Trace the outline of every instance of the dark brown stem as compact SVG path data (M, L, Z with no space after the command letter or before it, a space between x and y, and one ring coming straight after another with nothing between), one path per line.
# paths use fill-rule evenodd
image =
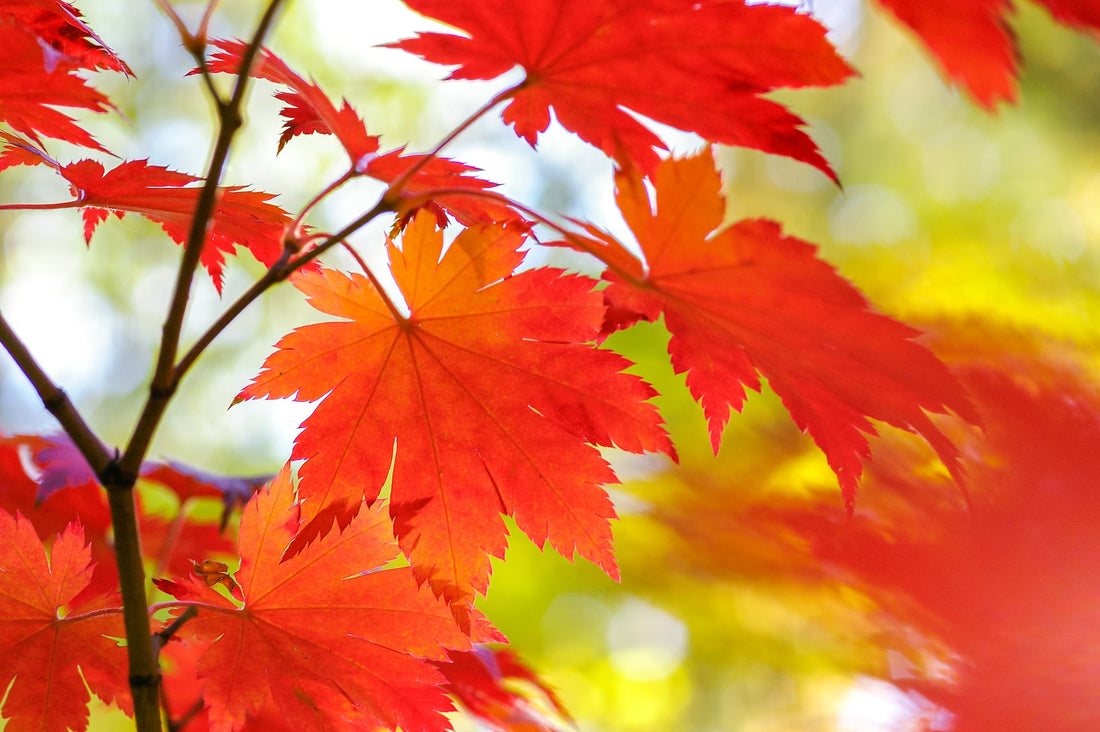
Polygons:
M155 635L154 647L157 654L172 637L185 623L196 616L198 612L198 608L192 604L186 608L171 624Z
M232 97L226 103L215 97L220 124L205 181L197 202L189 235L182 254L175 288L163 328L157 362L148 397L122 456L109 462L101 477L108 494L115 540L115 549L124 607L130 682L134 706L134 716L138 732L159 732L162 728L160 697L160 674L151 631L133 489L142 463L169 402L178 385L175 364L181 330L193 280L217 201L218 185L234 138L243 123L241 109L248 85L248 71L283 0L270 0L245 53Z
M200 713L204 707L204 700L200 697L177 719L169 719L168 724L168 732L178 732L186 728L194 717Z
M219 133L192 221L192 225L183 252L171 304L162 329L161 345L148 399L120 461L120 467L124 475L136 477L166 408L178 385L175 366L179 340L192 282L206 238L208 225L212 217L218 196L218 186L234 137L243 123L241 108L250 78L249 70L283 0L270 1L242 57L236 84L229 102L217 104L220 123Z
M123 615L129 662L129 680L133 703L135 724L138 732L158 732L162 729L160 709L160 675L150 629L145 581L132 480L128 481L118 470L109 470L105 484L115 537L114 546L123 604Z

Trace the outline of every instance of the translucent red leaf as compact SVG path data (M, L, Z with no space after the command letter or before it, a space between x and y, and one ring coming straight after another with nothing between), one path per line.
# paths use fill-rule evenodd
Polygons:
M458 3L443 0L405 0L408 7L469 34L424 33L392 45L436 63L457 66L450 79L492 79L520 66L527 76L502 113L504 121L533 146L549 125L551 109L561 124L624 165L652 172L665 145L657 135L637 119L639 115L720 143L749 147L806 161L835 179L834 172L802 129L803 121L763 95L776 89L831 85L844 81L853 72L826 40L824 27L793 8L759 4L747 5L739 0L649 0L480 0Z
M235 577L243 597L243 606L227 598L193 575L187 580L158 582L158 587L185 602L197 602L198 614L183 627L184 634L210 644L197 665L212 731L240 731L250 717L272 702L287 726L296 730L401 728L410 732L448 729L443 713L451 708L439 685L444 680L430 660L443 658L448 649L468 649L472 640L460 631L447 607L425 589L419 589L408 567L381 569L399 554L391 536L391 525L381 506L364 510L341 532L333 532L284 562L284 552L300 526L288 469L284 469L267 490L260 491L245 509L240 528L241 566ZM475 639L500 638L479 615L473 620Z
M126 652L115 639L125 637L120 608L107 610L118 602L73 603L92 580L91 554L78 523L70 524L54 543L50 556L27 519L0 511L0 685L9 690L2 709L9 732L64 732L69 729L85 730L88 718L89 689L107 703L114 701L124 708L129 708Z
M54 138L95 150L106 151L92 136L58 108L83 109L102 113L112 109L108 98L88 85L86 81L74 72L75 66L64 53L47 51L40 38L31 31L13 23L0 23L0 120L17 132L37 142L43 137Z
M251 76L288 87L289 91L278 92L275 96L288 105L280 113L286 120L279 142L279 150L297 134L332 134L341 142L350 158L352 171L390 184L422 160L422 155L406 154L403 148L379 155L379 138L368 134L362 120L344 98L338 108L313 81L308 81L289 68L279 57L266 48L261 50L251 69ZM403 186L402 195L408 202L406 209L398 212L403 217L408 217L422 206L427 206L445 224L448 211L466 225L519 218L503 204L485 198L461 194L462 188L474 193L494 188L497 184L475 177L479 169L442 157L435 157ZM216 40L211 43L221 50L210 59L209 69L217 73L237 73L247 44L237 40ZM444 196L434 197L431 193L439 188L452 191Z
M867 435L876 433L872 420L919 433L932 445L951 471L958 474L957 451L926 413L951 411L973 422L978 417L961 388L935 356L913 340L919 331L870 310L862 295L817 256L812 244L783 235L777 222L747 219L718 232L725 210L720 178L708 149L691 158L665 161L656 170L654 202L639 176L619 175L617 201L644 254L645 262L627 259L624 247L608 237L584 241L591 251L607 251L617 268L604 276L612 284L603 292L610 309L605 333L641 320L656 321L662 314L672 337L668 348L676 372L687 372L687 386L707 416L712 446L716 452L731 409L740 409L746 397L745 386L759 391L762 375L781 399L798 426L815 440L838 477L846 503L851 507L864 461L870 457Z
M966 507L951 482L930 466L934 459L924 447L893 432L876 442L876 460L868 472L861 503L853 518L831 509L818 492L744 500L754 485L700 484L658 513L679 532L692 555L692 572L708 571L725 577L761 574L770 583L792 578L815 585L853 587L869 610L869 634L898 672L889 680L904 689L916 691L939 706L949 729L968 732L1045 729L1085 732L1100 725L1100 699L1095 692L1100 662L1093 650L1100 597L1093 570L1100 558L1100 494L1095 487L1100 468L1100 390L1092 364L1094 356L1053 340L968 321L937 328L936 348L972 396L985 426L984 430L956 428L951 434L962 449L972 506Z
M301 470L305 539L355 515L364 494L372 502L394 464L390 504L397 535L417 574L459 607L471 604L474 591L485 592L490 572L489 556L503 556L507 533L500 514L513 516L519 527L541 547L546 540L567 558L577 552L616 576L609 521L615 514L602 485L617 480L594 446L617 446L630 451L673 451L654 408L647 401L655 392L639 378L622 373L629 361L591 345L605 310L591 280L546 268L512 274L524 257L517 249L524 239L515 227L476 227L463 232L444 254L442 235L423 212L405 230L402 248L389 246L391 267L411 315L397 318L365 277L325 271L300 277L296 283L316 309L345 320L306 326L284 337L259 374L238 398L322 399L296 441L293 456L306 461Z
M360 172L379 147L378 137L369 135L362 120L345 98L338 109L316 83L305 79L293 71L277 56L267 49L261 49L250 69L250 76L289 87L290 91L276 94L288 106L280 113L286 120L279 142L279 150L296 135L317 133L334 135L338 138L351 159L353 168ZM212 56L208 63L209 70L214 73L237 74L247 44L238 40L214 40L210 44L221 50Z
M964 2L949 0L878 0L921 39L938 61L947 76L965 86L975 100L989 110L999 101L1014 101L1016 97L1016 83L1020 62L1014 35L1005 17L1012 6L1011 0L971 0Z
M158 224L178 245L186 242L201 189L192 185L201 179L140 160L124 162L107 172L97 161L84 160L57 168L58 172L70 183L83 210L85 239L89 243L96 228L111 212L120 218L126 213L137 213ZM235 254L237 245L246 247L261 263L271 266L283 252L284 233L291 220L286 212L270 202L274 195L235 186L221 187L201 259L220 293L223 280L224 257Z
M434 157L406 182L402 188L403 208L398 210L398 215L405 221L423 207L434 214L440 226L448 224L448 214L453 215L463 226L497 222L519 221L521 217L504 202L480 196L476 193L495 188L497 184L475 177L479 169L445 157ZM373 158L366 166L365 174L386 183L392 183L424 158L423 154L405 153L401 148Z
M6 15L17 27L38 37L50 71L60 65L90 70L103 69L133 75L129 68L82 19L80 11L69 3L58 0L0 0L0 15Z

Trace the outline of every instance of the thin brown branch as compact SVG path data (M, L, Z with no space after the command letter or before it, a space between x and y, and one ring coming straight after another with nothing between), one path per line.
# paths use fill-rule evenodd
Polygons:
M150 447L153 437L178 384L175 365L182 325L190 295L190 290L217 201L219 184L234 137L243 124L241 109L249 81L248 72L283 0L270 0L259 22L244 56L232 97L225 103L214 94L219 118L219 131L182 255L172 299L164 322L157 362L148 397L123 454L108 464L100 479L107 490L115 539L115 551L123 600L131 692L134 706L134 718L139 732L159 732L162 728L160 696L160 672L152 636L133 490L141 465ZM195 45L205 45L205 39L195 39Z
M284 253L247 291L237 298L201 336L179 361L174 370L174 380L178 383L190 369L198 358L215 339L250 305L272 286L286 278L293 269L289 267L289 249L284 249Z
M194 605L190 605L170 624L155 635L154 648L155 653L159 655L164 646L179 630L185 623L197 616L198 608Z
M271 0L268 5L243 55L233 93L229 101L217 107L220 121L219 132L182 256L171 304L163 326L161 343L149 397L119 463L123 475L136 477L172 395L178 384L175 367L180 335L194 276L206 238L208 226L213 216L218 196L218 185L234 138L243 123L241 109L250 79L249 71L283 0Z

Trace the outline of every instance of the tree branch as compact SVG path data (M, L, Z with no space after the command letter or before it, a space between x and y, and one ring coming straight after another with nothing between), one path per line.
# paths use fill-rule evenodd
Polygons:
M218 185L234 138L243 123L241 108L250 78L248 73L283 0L270 0L242 58L237 81L230 99L226 104L216 99L220 125L219 132L182 256L171 304L163 326L161 343L149 397L120 460L119 467L124 475L136 477L169 401L178 385L175 366L179 340L192 282L206 239L208 226L213 216L218 196Z
M175 361L192 282L216 206L219 182L235 135L243 123L241 108L248 85L248 71L283 0L270 0L247 49L231 99L226 103L215 97L220 124L205 181L196 206L189 235L182 254L173 296L164 322L157 362L148 397L123 454L108 463L100 479L107 490L115 539L115 550L123 600L130 680L136 726L139 732L159 732L162 728L160 696L160 671L152 637L133 488L155 433L178 383L175 371Z

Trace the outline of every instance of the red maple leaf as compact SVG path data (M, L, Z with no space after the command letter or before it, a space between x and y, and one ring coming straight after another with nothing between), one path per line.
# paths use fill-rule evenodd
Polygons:
M390 265L411 314L397 317L364 277L328 271L304 275L295 281L316 309L348 320L305 326L284 337L259 374L237 399L263 397L321 401L296 440L293 457L307 460L301 470L305 517L311 522L304 539L354 515L364 494L372 502L389 473L396 441L390 509L400 543L419 576L457 605L471 603L473 590L485 592L490 572L489 555L504 556L507 532L499 514L514 516L519 527L541 547L546 540L568 558L579 552L616 577L609 521L615 514L602 485L617 479L593 445L673 452L649 399L655 392L639 378L621 373L629 361L585 343L596 336L605 308L590 279L547 268L512 274L523 258L517 227L475 227L462 232L446 252L430 216L422 212L406 229L401 250L390 243Z
M782 235L778 224L765 220L745 220L717 233L725 212L720 179L708 148L692 158L663 161L655 175L656 200L652 202L640 176L620 173L616 199L644 254L644 263L630 256L622 245L607 236L583 241L581 247L601 253L615 266L604 275L611 284L603 293L609 306L607 333L641 320L655 321L662 315L672 336L668 349L676 372L687 372L687 385L708 419L712 447L716 453L731 409L740 409L746 397L745 386L760 390L762 374L801 428L812 436L838 476L846 504L852 505L863 462L870 454L866 434L874 434L873 419L919 433L934 447L948 468L957 473L956 449L925 413L950 410L973 422L979 418L962 390L939 360L913 339L918 331L870 310L864 297L820 258L811 244Z
M0 120L16 131L39 143L41 135L97 150L106 151L89 133L55 107L64 107L104 112L111 108L108 98L88 85L86 81L74 73L74 66L67 55L54 51L31 31L16 24L0 23L0 106Z
M112 213L120 218L126 213L137 213L160 225L173 241L182 244L187 240L200 189L191 185L200 181L197 177L148 164L145 160L125 161L108 172L96 161L84 160L55 168L71 185L83 213L85 239L89 244L96 227ZM221 292L225 254L235 254L237 245L245 246L261 263L271 266L282 254L284 235L290 220L286 212L270 202L274 195L235 186L221 187L201 259L217 289Z
M459 66L450 79L492 79L520 65L527 76L504 110L502 119L533 146L549 125L551 108L562 125L624 165L637 164L650 173L659 159L655 151L666 149L658 136L636 119L637 114L720 143L754 148L808 162L835 179L835 175L810 138L800 128L804 121L761 95L776 89L838 84L854 73L825 38L825 29L814 20L790 7L745 4L739 0L649 0L485 0L457 3L446 0L406 0L410 8L469 33L469 37L429 32L391 45L436 63Z
M75 200L68 204L55 204L51 208L82 207L85 240L89 244L97 227L113 212L120 219L127 213L137 213L156 223L178 244L186 243L201 189L193 185L202 179L141 160L125 161L107 172L100 162L87 159L63 166L37 146L13 136L0 133L9 145L0 156L0 170L13 165L45 165L54 169L69 182ZM235 254L237 245L245 246L261 263L270 266L280 257L284 249L284 238L291 220L286 212L270 202L275 195L246 189L242 186L224 186L218 188L217 198L200 261L209 273L220 294L223 281L224 256Z
M1017 81L1020 65L1020 54L1007 17L1014 9L1011 0L879 0L879 2L914 32L940 64L946 76L965 87L978 103L990 110L1000 101L1015 101L1017 94ZM1100 29L1100 4L1090 0L1038 0L1061 22L1080 28Z
M111 212L120 218L127 212L137 213L157 223L178 245L186 242L199 194L197 187L184 187L201 180L193 176L150 164L145 160L127 161L106 172L97 161L85 160L62 167L59 171L71 184L83 208L85 239L89 242L95 229ZM290 220L286 212L271 203L272 194L247 190L240 186L221 187L201 260L220 293L223 280L224 255L234 254L237 245L245 246L261 263L271 266L283 252L283 238Z
M133 75L129 68L82 19L80 11L72 5L62 0L0 0L0 16L6 15L16 26L38 38L45 57L47 68L51 71L60 65L90 70L105 69Z
M54 169L69 182L75 200L67 204L54 204L51 208L82 207L85 240L89 244L97 227L113 212L120 219L127 213L137 213L156 223L178 244L186 243L200 193L199 178L140 160L125 161L107 172L100 162L86 159L63 166L37 146L14 136L0 133L8 145L0 157L0 170L13 165L45 165ZM245 246L261 263L271 266L284 251L284 238L291 220L286 212L270 202L275 195L246 189L242 186L224 186L218 188L217 198L200 261L208 271L220 294L223 281L224 256L235 254L237 245Z
M341 143L349 156L353 173L365 175L390 184L422 160L422 155L406 154L402 148L378 155L379 137L368 134L364 123L345 98L338 108L315 82L306 80L295 72L281 59L264 47L251 67L250 76L288 87L289 91L277 92L276 97L288 105L279 113L286 119L278 147L280 151L296 134L333 134ZM442 224L446 223L445 210L454 214L465 224L516 219L517 215L502 204L474 196L464 196L453 192L437 201L430 196L434 189L467 189L474 193L494 188L497 184L475 177L479 169L447 158L435 157L406 182L401 194L410 201L409 209L398 212L406 217L416 208L427 206L436 214ZM210 72L236 74L248 44L238 40L216 40L211 43L221 50L209 60Z
M124 708L129 707L126 652L115 639L125 637L121 612L113 598L73 603L91 581L90 548L84 544L83 531L78 523L70 524L54 543L50 558L27 518L0 510L0 687L9 688L3 707L7 730L53 732L87 728L89 689L107 703L114 701Z
M397 727L413 732L447 729L442 713L451 707L440 687L443 678L429 660L443 658L448 649L468 649L472 640L459 630L446 606L417 585L408 567L380 569L399 554L381 505L363 511L341 532L333 532L284 562L282 556L300 526L288 467L265 490L260 491L244 510L240 530L241 565L235 576L244 605L237 604L194 575L183 581L157 581L158 587L198 609L198 615L185 624L184 633L211 644L199 661L198 672L212 729L221 732L242 730L248 718L272 701L288 727L298 730ZM474 623L475 641L501 637L479 615Z
M280 151L295 135L316 133L333 135L338 138L351 159L353 169L362 172L366 164L379 148L379 137L368 134L363 121L346 100L337 108L314 81L308 81L289 68L278 56L264 47L258 54L250 69L250 76L289 87L290 91L280 92L275 96L288 105L280 114L286 119L278 147ZM237 73L247 44L239 40L213 40L210 44L221 50L210 58L207 66L212 73Z

